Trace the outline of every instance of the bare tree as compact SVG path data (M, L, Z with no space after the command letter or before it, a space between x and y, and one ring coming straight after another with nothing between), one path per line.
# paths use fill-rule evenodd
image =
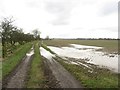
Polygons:
M36 39L40 39L40 36L41 32L37 29L35 29L31 32L33 32L34 36Z

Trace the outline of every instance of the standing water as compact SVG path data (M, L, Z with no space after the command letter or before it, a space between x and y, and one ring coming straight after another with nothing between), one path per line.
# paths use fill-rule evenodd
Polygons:
M79 45L75 44L71 44L69 45L73 47L60 47L62 48L58 47L48 46L48 48L49 48L54 52L61 57L66 58L64 57L72 58L80 60L81 59L86 61L84 62L90 63L101 66L103 66L115 72L118 72L118 56L120 55L114 54L113 54L111 58L110 54L106 55L105 53L101 51L96 51L103 48L101 47L91 46Z

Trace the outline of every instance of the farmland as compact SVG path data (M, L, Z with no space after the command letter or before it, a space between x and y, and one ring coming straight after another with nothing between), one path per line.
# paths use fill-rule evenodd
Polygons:
M90 63L86 63L86 61L85 60L81 60L77 59L80 61L76 61L75 57L71 58L70 59L68 55L67 58L66 56L67 60L63 58L61 58L61 56L58 55L63 55L62 57L65 55L63 54L58 54L60 53L64 53L64 51L62 51L56 54L59 56L54 57L54 59L58 61L62 66L63 64L63 67L67 69L74 77L81 82L82 82L83 86L86 87L91 88L89 87L96 88L102 88L100 87L105 88L105 87L110 88L117 88L118 86L118 74L111 71L105 67L101 68L96 65ZM60 49L58 48L54 49L54 47L59 47L63 49L65 48L66 46L66 48L70 46L70 44L88 45L92 46L96 46L103 47L103 50L101 49L97 51L103 52L108 54L113 53L117 54L118 50L118 41L116 40L45 40L44 39L43 43L50 47L43 47L47 50L53 53L53 54L57 52ZM90 70L84 66L82 64L87 65L91 67L93 70L94 68L93 72L87 72ZM81 65L77 65L79 64L75 62L79 62L82 63ZM82 52L85 54L87 53ZM73 64L71 63L72 61L73 63ZM70 52L69 50L68 53ZM62 48L63 46L64 48ZM73 53L74 55L74 52ZM72 57L72 54L71 55Z
M104 47L103 51L105 51L109 53L118 52L118 40L73 40L67 39L69 40L60 39L57 39L53 40L44 40L44 43L50 46L59 46L57 47L65 46L69 46L69 44L79 44L84 45L97 46Z

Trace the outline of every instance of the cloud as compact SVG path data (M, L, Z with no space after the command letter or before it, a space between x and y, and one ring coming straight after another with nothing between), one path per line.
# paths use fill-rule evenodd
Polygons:
M32 30L38 27L42 34L40 35L46 37L46 35L49 35L51 37L71 38L88 37L118 37L116 36L118 32L117 29L118 20L117 16L118 14L116 13L117 1L113 0L67 0L2 0L2 4L1 1L1 0L0 1L0 17L3 16L7 17L12 15L15 18L16 22L16 26L22 27L23 28L25 32L30 32L30 30ZM4 9L4 13L3 11ZM1 13L2 11L2 15Z
M118 2L116 1L112 1L105 3L101 9L101 15L109 15L113 13L117 13L118 11Z
M106 27L104 28L96 28L99 30L103 30L111 32L118 32L118 27Z
M51 23L54 25L65 25L69 24L69 19L71 15L71 10L72 12L73 5L71 0L55 0L57 1L53 0L47 0L45 3L45 10L50 13L55 15L56 17Z
M25 2L27 7L33 8L37 8L41 6L42 1L40 0L26 0L26 2Z

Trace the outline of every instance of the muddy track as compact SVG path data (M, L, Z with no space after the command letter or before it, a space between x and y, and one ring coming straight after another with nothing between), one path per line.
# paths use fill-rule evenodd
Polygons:
M44 75L46 79L46 84L47 88L61 88L61 87L59 83L59 80L58 82L50 69L49 64L48 66L47 59L44 57L42 57L43 61L43 65Z
M28 56L27 54L22 60L14 69L4 80L3 78L3 83L2 87L5 88L22 88L26 87L24 86L26 82L25 83L26 80L28 71L30 67L31 61L34 55Z
M44 61L45 63L49 68L49 71L50 69L52 74L56 79L56 81L54 81L56 86L57 85L58 85L62 88L81 88L82 89L83 88L79 82L69 73L66 69L55 60L54 59L50 60L47 59Z

